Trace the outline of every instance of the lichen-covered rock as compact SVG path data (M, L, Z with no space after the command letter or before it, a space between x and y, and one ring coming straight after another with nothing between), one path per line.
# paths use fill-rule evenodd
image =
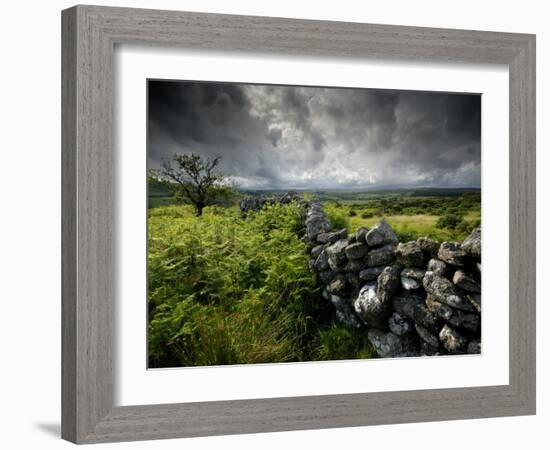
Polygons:
M366 267L366 262L362 259L351 259L346 262L342 269L345 272L359 272Z
M472 340L468 345L467 349L467 353L470 354L481 354L481 344L480 340Z
M330 300L333 305L335 309L336 319L343 324L349 328L360 328L362 325L360 321L355 314L352 308L347 299L340 297L336 295L330 295Z
M394 312L390 317L388 321L388 325L391 332L398 336L402 336L406 334L411 333L414 329L414 325L413 321L406 317L401 316L398 312Z
M425 256L422 250L416 241L410 241L406 243L399 243L395 251L396 258L399 263L407 267L422 267L425 263Z
M380 357L396 357L401 355L408 350L404 348L402 340L396 335L391 332L385 332L379 329L373 328L368 331L368 339Z
M312 214L307 217L305 222L306 228L306 234L310 241L314 241L319 233L327 232L331 230L331 226L330 222L326 216L323 213L319 212L318 213Z
M355 232L356 242L366 242L365 238L367 233L369 232L369 228L365 227L361 227Z
M423 341L427 343L430 347L438 349L439 345L439 341L437 335L431 332L427 329L424 327L420 325L415 323L415 328L418 334Z
M457 331L452 328L448 324L444 325L439 334L439 338L444 348L450 353L455 354L466 353L466 348L467 342L466 338Z
M318 257L316 259L313 265L313 268L318 272L320 272L325 271L329 269L328 256L326 250L322 250Z
M481 258L481 228L475 228L470 234L463 242L461 246L462 250L469 256L479 259Z
M379 266L377 267L370 267L360 271L359 273L359 277L363 280L365 281L369 281L376 280L380 274L381 274L384 269L384 266Z
M367 265L371 267L379 266L383 266L392 263L395 259L395 245L389 244L379 248L371 249L367 255Z
M397 293L399 289L400 285L400 275L402 267L398 265L385 267L381 274L379 276L377 280L377 295L383 303L390 303L391 297Z
M360 259L367 255L368 249L366 244L360 242L356 242L347 246L345 249L345 253L348 259L353 260Z
M460 288L466 291L474 293L481 293L481 287L479 283L471 277L466 274L463 270L457 270L453 277L453 283Z
M426 301L427 308L438 317L440 318L455 328L463 328L471 332L477 332L480 328L480 315L473 313L469 313L455 309L443 303L439 302L432 296L428 294Z
M361 288L357 297L354 301L354 310L364 323L369 326L374 326L383 324L388 317L390 308L387 301L382 301L377 294L377 287L376 283L368 283Z
M417 241L418 244L421 249L428 254L433 257L437 255L439 248L440 244L436 241L430 238L426 237L420 237Z
M421 284L422 283L416 280L402 275L401 278L401 285L403 289L408 290L415 290L420 288Z
M423 285L426 292L437 298L437 300L450 306L459 309L472 312L473 308L469 301L465 299L461 296L452 282L445 278L437 275L430 271L427 271L423 279Z
M316 240L322 244L332 244L341 239L347 238L347 229L344 228L340 230L331 232L325 232L317 234Z
M428 262L427 271L430 271L439 276L445 277L447 276L449 272L449 268L446 263L438 259L434 258L433 258Z
M422 285L422 279L425 273L425 270L417 268L408 267L404 269L401 273L401 285L403 289L408 290L414 290L419 289Z
M397 245L399 241L393 230L389 224L384 220L382 220L366 233L365 239L369 247L374 247L381 246L386 244L390 244Z
M443 242L440 246L438 253L438 258L443 261L447 263L452 265L461 267L465 265L466 261L466 254L459 244L455 242Z
M339 267L345 264L346 260L345 249L348 244L347 239L340 239L325 249L328 259L328 264L332 270L337 271Z
M330 293L339 296L344 296L349 293L349 285L345 276L341 274L339 274L331 281L329 285L329 289Z

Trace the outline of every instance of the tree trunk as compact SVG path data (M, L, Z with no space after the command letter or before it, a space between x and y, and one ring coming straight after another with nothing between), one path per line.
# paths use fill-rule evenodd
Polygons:
M196 215L198 217L202 216L202 212L204 207L204 204L201 203L197 203L196 205L195 203Z

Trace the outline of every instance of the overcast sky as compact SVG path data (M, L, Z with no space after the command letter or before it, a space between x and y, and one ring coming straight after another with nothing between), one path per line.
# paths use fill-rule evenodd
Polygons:
M174 153L193 153L203 156L221 156L220 171L229 175L242 189L364 189L386 187L480 187L481 159L481 97L477 95L443 94L403 91L185 82L179 81L149 81L149 168L159 168L163 159L170 160Z

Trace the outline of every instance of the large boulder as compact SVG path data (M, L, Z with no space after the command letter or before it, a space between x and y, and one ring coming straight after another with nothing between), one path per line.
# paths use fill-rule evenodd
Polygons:
M422 250L416 241L410 241L406 243L399 243L395 251L396 258L399 263L405 266L410 267L423 267L425 263L425 256Z
M325 250L327 252L328 262L329 265L332 270L337 271L339 267L344 265L346 261L345 249L348 244L348 239L340 239L333 244L327 247Z
M438 253L438 258L443 261L454 266L458 266L461 267L465 265L466 261L466 254L459 244L455 242L443 242L440 247Z
M396 235L391 227L385 220L381 220L366 234L365 239L367 243L370 247L375 247L384 245L388 244L392 244L397 245L399 241Z
M368 249L366 244L360 242L356 242L349 245L345 248L345 253L348 259L352 259L355 260L360 259L367 255Z
M467 341L465 337L455 330L448 325L444 325L439 334L439 339L447 351L452 354L460 354L466 352Z
M379 248L371 249L367 255L367 265L372 267L379 266L383 266L392 263L395 259L395 244L389 244Z
M469 256L479 259L481 258L481 228L475 228L470 234L463 242L461 246L462 250Z
M467 311L472 311L473 307L469 301L461 296L456 288L451 281L430 271L427 271L423 279L423 286L427 293L432 295L439 301L455 308Z
M460 288L466 291L474 293L481 293L481 287L479 283L471 277L466 274L463 270L457 270L453 277L453 283Z

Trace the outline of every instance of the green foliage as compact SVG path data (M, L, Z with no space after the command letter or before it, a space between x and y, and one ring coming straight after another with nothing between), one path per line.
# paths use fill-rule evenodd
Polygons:
M453 229L457 228L457 226L463 222L463 217L456 213L452 212L448 212L443 216L439 218L436 224L437 228L446 228Z
M315 360L333 360L354 359L359 358L363 359L376 357L376 353L368 341L364 330L359 331L350 329L342 325L338 324L319 332L319 346L316 351Z
M326 301L321 300L309 269L305 245L298 238L297 232L303 225L303 210L295 204L268 206L243 220L234 208L206 207L201 217L195 217L193 206L187 205L155 208L149 211L149 243L148 266L149 300L149 367L164 367L252 363L311 360L318 346L318 327L331 321L331 312Z
M333 229L337 229L348 228L349 230L350 224L349 218L350 214L349 211L349 207L341 205L337 202L330 201L323 204L323 209L325 213L329 219L332 225Z

